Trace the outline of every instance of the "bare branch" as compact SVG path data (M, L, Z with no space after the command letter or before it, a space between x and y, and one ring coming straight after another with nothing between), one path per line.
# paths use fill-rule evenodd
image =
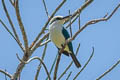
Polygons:
M9 73L5 71L0 69L0 72L4 74L10 78L11 80L12 76L10 73Z
M72 38L72 28L71 24L72 26L71 21L71 16L69 21L70 23L70 32ZM69 11L69 15L71 15L70 10Z
M116 62L118 63L116 63L109 69L96 79L96 80L100 80L102 78L111 71L119 64L120 64L120 60L118 61Z
M94 54L94 47L91 49L93 49L92 53L88 60L81 70L77 73L73 80L77 80L76 79L80 74L86 67L92 58Z
M19 58L18 54L16 54L19 61L23 63L27 64L36 59L40 61L45 69L47 75L49 79L50 80L51 80L48 70L42 59L41 59L38 57L37 56L35 57L30 58L28 61L24 61Z
M56 64L54 72L54 75L53 80L56 80L57 79L57 75L59 64L61 56L61 53L59 53Z
M76 9L78 10L73 13L72 18L76 17L75 16L80 14L85 8L93 2L93 0L88 0L78 9ZM80 16L78 16L78 17L79 17Z
M23 23L22 22L19 10L19 0L16 0L16 1L15 5L16 3L15 9L17 18L21 32L23 37L25 49L27 54L29 52L28 43L27 35L26 34Z
M8 20L10 24L13 32L15 36L15 38L14 39L16 40L17 43L17 42L21 49L22 49L22 51L24 52L24 49L21 42L20 42L18 35L9 14L7 9L4 0L2 0L2 4L6 15ZM1 23L3 24L2 20L1 20ZM6 25L4 24L3 26ZM6 26L6 27L8 27ZM8 31L8 30L7 30ZM10 30L9 30L10 31ZM16 39L15 39L16 38Z
M13 34L4 23L0 18L0 22L7 31L13 38L14 39L16 40L16 43L17 41L14 35Z
M89 5L94 1L92 0L87 0L82 6L73 13L71 19L74 19L70 22L72 23L76 21L76 20L79 16L82 11ZM65 27L67 28L72 24L69 24Z
M58 79L59 80L63 77L72 65L73 63L73 59L70 64L68 66L60 76ZM76 57L80 48L80 42L79 44L76 51Z
M52 40L49 39L39 45L39 47L44 45L50 42Z
M37 72L35 76L35 80L38 80L38 76L41 68L42 63L40 63L38 67ZM43 61L46 53L47 48L47 44L46 44L43 51L42 59Z
M63 0L54 11L44 26L41 31L33 42L30 47L30 50L32 48L39 39L40 37L44 32L44 31L48 25L49 23L49 22L56 13L63 5L66 1L67 0ZM41 42L40 40L39 42Z
M80 13L79 15L78 21L79 27L79 31L81 26L80 21Z
M46 13L46 14L49 19L49 15L47 7L45 3L45 0L42 0L43 2Z

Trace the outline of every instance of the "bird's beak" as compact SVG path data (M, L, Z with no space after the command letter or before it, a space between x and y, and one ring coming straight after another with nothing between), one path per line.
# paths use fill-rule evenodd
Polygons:
M68 22L70 19L72 15L69 15L62 18L64 24Z

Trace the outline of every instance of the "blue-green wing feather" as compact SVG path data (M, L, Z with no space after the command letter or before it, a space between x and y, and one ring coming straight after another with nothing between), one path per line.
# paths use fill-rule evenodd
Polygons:
M65 38L66 41L69 37L70 39L70 36L67 30L63 27L62 32ZM70 42L69 41L68 46L71 52L73 52L73 49L72 42Z

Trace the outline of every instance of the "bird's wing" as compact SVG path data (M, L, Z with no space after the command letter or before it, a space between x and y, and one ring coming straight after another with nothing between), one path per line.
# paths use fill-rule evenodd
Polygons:
M69 37L70 39L70 36L67 30L63 27L62 31L63 35L65 38L66 41ZM73 49L72 42L69 42L68 45L69 49L73 54Z

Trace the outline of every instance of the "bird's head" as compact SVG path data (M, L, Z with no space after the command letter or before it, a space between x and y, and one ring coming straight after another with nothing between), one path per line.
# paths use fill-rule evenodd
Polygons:
M71 15L67 16L64 17L62 16L57 16L53 17L50 21L50 24L56 23L61 24L65 24L68 20L69 22L69 20L71 16Z

